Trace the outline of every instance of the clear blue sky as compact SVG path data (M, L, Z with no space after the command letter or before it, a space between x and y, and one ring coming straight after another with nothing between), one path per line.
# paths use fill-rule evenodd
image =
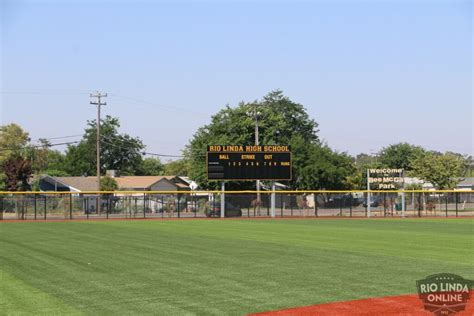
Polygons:
M96 110L89 102L88 93L97 90L110 93L103 113L121 118L123 131L142 138L151 153L179 154L198 127L208 123L210 117L226 104L235 105L241 100L250 101L260 98L273 89L280 89L293 100L302 104L320 125L320 136L333 148L355 154L377 150L391 143L405 141L440 151L449 150L468 154L473 152L472 1L401 1L289 2L253 1L225 3L214 2L90 1L3 1L1 9L2 47L1 90L1 124L16 122L30 132L32 138L82 134L86 120L95 118Z

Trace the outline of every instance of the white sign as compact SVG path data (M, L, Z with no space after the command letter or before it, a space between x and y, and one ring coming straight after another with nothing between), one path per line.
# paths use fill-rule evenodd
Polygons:
M378 169L376 168L372 168L367 170L368 182L368 189L382 190L383 189L397 189L397 184L403 184L403 169L398 169L382 168ZM376 184L375 188L372 184Z

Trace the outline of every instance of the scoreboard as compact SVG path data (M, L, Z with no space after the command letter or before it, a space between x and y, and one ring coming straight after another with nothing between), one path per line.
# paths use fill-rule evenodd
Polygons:
M207 146L207 172L208 180L234 180L238 181L253 180L291 180L292 176L292 166L290 146L274 145L259 146L225 145Z

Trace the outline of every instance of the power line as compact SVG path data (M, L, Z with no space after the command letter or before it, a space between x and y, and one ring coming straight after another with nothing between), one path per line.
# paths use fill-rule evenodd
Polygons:
M164 105L133 97L113 93L109 93L109 96L119 98L137 103L141 103L151 105L155 107L165 108L165 109L198 115L202 116L209 117L209 114L201 112L195 111L181 107ZM0 94L6 95L11 94L38 95L86 95L90 92L79 90L22 90L24 91L19 91L0 91Z
M73 144L81 142L79 141L68 141L70 142L65 142L53 144L41 145L35 145L29 146L35 148L48 147L52 147L57 146Z
M14 147L4 148L0 148L0 152L7 151L19 150L35 148L51 147L78 143L81 141L71 141L69 142L65 142L52 144L40 145L31 145L20 147Z
M63 139L79 137L83 136L82 134L78 134L76 135L61 136L55 137L44 138L40 138L36 139L30 141L32 141L35 142L33 141L50 140Z
M146 155L162 157L177 158L183 158L185 157L181 155L177 155L161 154L148 152L144 152L141 154Z
M184 156L180 155L162 154L158 153L146 152L142 152L141 151L142 155L147 155L163 157L176 158L184 158ZM110 137L105 136L107 137L102 137L101 142L114 147L119 148L123 148L123 146L117 145L103 139L110 139ZM127 142L127 140L122 139L121 141ZM132 140L128 140L129 144L131 141ZM115 139L119 140L116 138L115 138Z
M125 100L132 101L137 103L141 103L163 108L170 110L178 111L182 112L186 112L197 115L209 117L209 115L205 113L195 111L180 107L174 106L170 106L157 104L146 100L140 99L133 97L126 96L113 93L109 93L110 96L124 99Z
M15 94L36 95L70 95L74 94L79 95L84 95L89 93L85 91L76 91L70 90L72 91L64 90L38 90L36 91L0 91L0 94L5 94L3 95L10 94Z
M11 150L21 150L25 149L51 147L67 145L80 143L82 141L70 141L68 142L64 142L51 144L41 145L32 145L20 147L0 148L0 152ZM180 155L164 154L142 151L144 152L141 152L142 155L146 155L162 157L177 158L183 158L186 156ZM111 146L118 147L122 148L123 146L111 143L107 141L105 141L102 137L101 142Z

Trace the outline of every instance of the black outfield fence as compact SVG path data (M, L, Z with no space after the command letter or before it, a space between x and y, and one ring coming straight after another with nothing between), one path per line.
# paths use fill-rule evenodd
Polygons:
M186 191L180 192L172 191L128 191L98 192L0 192L0 220L39 220L139 218L187 218L240 217L248 218L255 217L423 217L461 217L474 216L474 191L468 190L410 191L399 190L397 191L227 191Z

